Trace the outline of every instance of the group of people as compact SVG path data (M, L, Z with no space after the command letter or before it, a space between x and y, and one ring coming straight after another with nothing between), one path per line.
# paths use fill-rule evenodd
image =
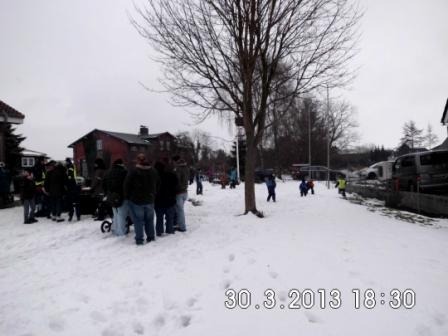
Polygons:
M91 185L91 197L97 209L97 219L103 219L108 214L106 208L112 209L112 232L118 236L126 235L126 224L129 217L132 221L135 229L135 242L139 245L155 240L156 235L173 234L177 231L185 232L187 230L185 221L184 204L187 199L187 192L189 180L189 170L185 161L178 156L174 156L171 161L167 159L152 166L144 154L140 153L137 157L135 166L128 171L122 159L115 160L111 168L107 171L103 161L99 159L95 160L94 175ZM43 160L38 160L33 170L25 170L21 194L24 211L24 224L31 224L37 222L37 215L48 217L57 222L66 220L60 216L64 207L63 200L68 208L69 222L73 219L74 213L79 221L81 216L80 203L81 185L77 182L75 168L69 158L64 164L51 161L47 163ZM154 228L154 214L156 218L156 224Z
M134 224L136 245L141 245L145 244L145 234L147 243L164 234L173 234L177 231L186 232L184 205L188 196L187 192L189 181L189 170L185 161L178 156L173 157L172 164L169 160L157 161L153 167L144 154L140 153L137 157L135 167L127 171L122 159L115 160L110 170L104 174L102 185L107 202L111 205L113 210L112 231L115 235L120 236L126 234L126 224L128 215ZM156 224L154 228L154 214L156 218Z
M299 188L301 197L306 197L310 191L313 196L315 192L314 187L315 185L313 179L306 180L304 176L299 184ZM276 203L276 185L275 176L272 174L265 178L265 183L267 187L268 192L267 203L272 199ZM346 179L342 174L337 179L335 187L338 188L338 192L344 197L346 197L345 191L347 183Z
M26 169L24 172L23 181L20 194L24 209L24 224L31 224L38 221L35 217L46 217L54 221L61 222L65 220L61 215L63 211L65 200L68 207L69 221L71 221L75 212L78 220L80 220L80 202L79 202L81 187L76 180L76 176L74 167L70 159L66 160L65 165L56 162L52 160L45 164L45 158L39 158L33 169Z
M311 179L308 180L308 181L303 177L299 186L300 193L301 197L306 197L309 191L314 195L314 181Z

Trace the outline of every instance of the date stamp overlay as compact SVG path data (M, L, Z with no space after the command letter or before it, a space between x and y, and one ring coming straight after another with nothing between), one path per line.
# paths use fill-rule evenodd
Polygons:
M350 293L343 293L338 289L291 289L287 291L287 298L284 294L280 299L276 291L272 289L267 289L262 293L256 293L244 288L238 290L230 288L225 291L225 297L224 306L228 309L252 309L259 310L264 309L268 310L275 309L285 310L314 309L338 309L342 307L351 307L356 310L363 309L372 309L380 307L387 307L391 309L411 309L415 307L416 303L416 292L412 289L399 289L395 288L388 291L377 291L371 288L363 289L356 288L352 289Z

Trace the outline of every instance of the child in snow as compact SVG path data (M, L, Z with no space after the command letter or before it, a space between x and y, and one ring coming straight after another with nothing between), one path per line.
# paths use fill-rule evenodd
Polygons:
M312 179L310 179L307 184L307 189L310 190L311 190L311 194L314 195L314 183Z
M268 196L267 201L269 202L272 197L273 202L276 202L276 197L275 190L276 186L275 177L272 175L270 175L270 176L266 178L266 184L268 191Z
M338 179L335 186L338 190L339 194L342 194L343 197L346 197L346 195L345 191L347 183L345 177L341 175Z
M305 196L306 198L308 190L308 186L306 181L305 178L302 178L302 180L299 186L300 190L301 197Z
M21 195L21 200L23 205L24 211L24 224L32 224L38 221L34 218L35 214L35 204L36 186L32 171L26 170L24 173L24 178L22 190Z

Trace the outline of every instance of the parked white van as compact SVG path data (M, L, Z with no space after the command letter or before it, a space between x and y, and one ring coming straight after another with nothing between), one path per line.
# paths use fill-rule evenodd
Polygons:
M393 168L393 177L400 190L416 191L418 186L421 191L444 190L444 191L448 190L448 150L436 150L434 151L428 151L409 154L399 157L395 162Z

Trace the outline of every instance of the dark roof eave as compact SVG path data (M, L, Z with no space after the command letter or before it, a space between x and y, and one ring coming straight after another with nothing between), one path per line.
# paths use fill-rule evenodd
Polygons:
M446 103L442 117L441 122L443 125L447 125L448 123L448 98L446 102Z

